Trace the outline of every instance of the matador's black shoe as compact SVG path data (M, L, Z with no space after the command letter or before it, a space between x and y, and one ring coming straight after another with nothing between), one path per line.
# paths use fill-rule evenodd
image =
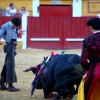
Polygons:
M19 88L15 88L14 86L9 86L8 88L8 92L16 92L20 90Z
M8 89L5 85L3 86L0 85L0 90L8 90Z
M8 90L8 89L5 85L1 80L0 78L0 90Z

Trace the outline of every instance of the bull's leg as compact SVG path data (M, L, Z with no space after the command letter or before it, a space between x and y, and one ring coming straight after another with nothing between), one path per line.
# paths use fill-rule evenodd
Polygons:
M62 97L66 92L67 94L67 89L65 88L60 89L60 92L58 93L59 94L55 96L54 100L59 100L61 96Z
M78 93L78 88L80 83L82 79L82 78L79 79L75 82L77 82L76 85L76 90L74 95Z
M59 100L61 96L62 97L63 95L63 99L67 99L65 98L71 99L75 93L75 90L74 85L70 85L72 86L69 86L69 88L65 88L65 87L61 89L57 96L53 99L55 100Z
M75 95L75 89L74 85L70 85L72 86L69 86L68 91L69 91L67 95L67 98L70 99Z
M50 96L51 91L51 87L52 88L50 84L44 83L43 84L44 97L45 99L52 98L51 96L50 98L51 94Z
M62 95L63 95L63 91L60 91L58 95L55 95L57 96L53 99L55 100L59 100Z
M65 91L67 92L63 93L63 99L66 99L68 97L69 93L69 91Z

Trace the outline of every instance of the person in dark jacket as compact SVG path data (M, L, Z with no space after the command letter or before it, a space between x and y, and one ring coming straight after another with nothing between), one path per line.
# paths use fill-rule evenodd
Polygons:
M83 41L83 45L81 57L81 63L85 68L88 71L87 74L85 81L84 88L85 100L99 100L100 98L100 96L98 99L98 89L100 89L100 85L98 85L100 82L100 18L95 18L88 20L86 24L88 25L86 26L90 26L90 29L92 33L92 35L86 37ZM92 99L94 96L94 98L96 97L96 99ZM94 88L96 87L98 86L98 88ZM96 96L95 95L96 93Z
M0 90L16 91L19 91L20 89L14 87L13 84L13 83L17 82L17 79L15 69L15 58L16 52L17 38L18 32L17 28L21 25L21 20L18 18L13 18L12 20L7 22L1 26L0 33L0 41L2 37L5 41L4 50L5 56L5 60L4 65L1 72L0 86ZM24 32L23 30L19 30L19 33L23 34ZM8 84L8 87L5 86L5 83ZM1 45L1 41L0 43Z

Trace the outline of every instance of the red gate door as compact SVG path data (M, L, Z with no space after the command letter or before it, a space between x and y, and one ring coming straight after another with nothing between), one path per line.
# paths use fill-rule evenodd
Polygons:
M72 6L70 5L41 5L40 7L39 5L39 10L40 16L50 16L48 17L53 16L72 16Z
M28 47L33 48L48 49L62 49L62 17L28 17L28 32L27 45Z

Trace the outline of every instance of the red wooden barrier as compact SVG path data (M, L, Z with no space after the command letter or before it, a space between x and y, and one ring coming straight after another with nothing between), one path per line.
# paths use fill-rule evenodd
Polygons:
M35 48L48 49L61 49L72 48L70 49L75 48L81 48L82 46L82 39L83 39L87 36L91 34L90 29L87 25L86 27L86 21L91 18L93 17L80 17L76 18L70 17L59 17L55 16L57 17L28 17L28 34L27 43L27 47ZM53 40L54 38L56 40ZM50 40L51 38L52 40Z

